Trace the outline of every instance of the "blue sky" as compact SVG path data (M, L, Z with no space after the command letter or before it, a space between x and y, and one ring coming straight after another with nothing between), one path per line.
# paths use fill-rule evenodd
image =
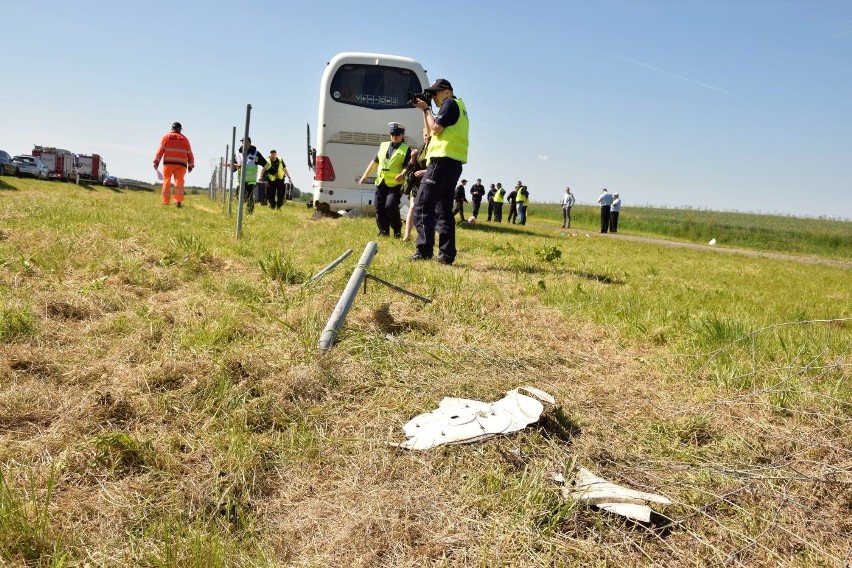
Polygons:
M470 109L471 147L463 177L508 185L523 179L533 200L554 202L570 184L580 203L593 203L603 186L622 195L625 219L631 205L705 208L852 219L852 3L848 0L744 0L458 1L454 3L388 3L328 1L304 4L257 2L46 2L5 4L0 50L6 60L0 86L0 150L28 154L36 143L102 155L115 176L154 181L152 159L160 138L175 120L182 122L196 154L197 168L188 178L188 184L207 186L214 161L223 155L234 125L242 133L247 103L253 105L251 136L262 152L275 147L283 156L298 187L310 190L312 175L306 164L306 124L316 130L318 85L325 63L339 51L362 51L410 56L422 62L430 78L447 77ZM35 63L20 67L22 58Z

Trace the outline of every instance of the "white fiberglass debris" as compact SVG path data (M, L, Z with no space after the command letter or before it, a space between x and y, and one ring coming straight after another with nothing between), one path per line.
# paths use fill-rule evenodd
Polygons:
M717 241L715 240L717 239L713 238L708 242L708 245L715 245Z
M550 394L535 388L527 386L509 391L504 398L490 404L481 401L449 397L442 399L437 409L414 417L403 426L406 438L399 446L406 449L428 449L442 444L471 442L495 435L517 431L538 420L544 408L541 400L555 405L555 400ZM533 396L521 394L521 389Z
M563 495L570 498L586 504L593 505L628 518L643 522L650 522L651 509L647 502L652 502L667 505L671 503L668 499L660 495L648 493L626 488L612 483L583 468L578 468L578 473L575 479L573 487L563 487Z

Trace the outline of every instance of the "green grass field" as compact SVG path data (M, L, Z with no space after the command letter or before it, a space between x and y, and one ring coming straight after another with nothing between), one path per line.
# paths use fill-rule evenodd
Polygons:
M852 222L624 207L618 237L599 235L595 208L577 207L572 230L561 230L558 206L532 206L528 226L460 225L456 265L408 261L414 245L381 238L369 273L433 301L427 304L370 280L357 296L334 348L320 352L316 342L375 228L372 218L315 219L302 203L245 217L241 239L222 202L188 194L184 208L163 207L156 192L0 178L0 565L21 566L749 566L840 566L849 561L852 530ZM557 400L540 422L516 433L467 444L416 451L399 450L405 422L451 396L492 402L522 384L546 390ZM572 479L578 465L625 486L669 497L649 524L636 523L565 497L553 474ZM717 250L629 240L632 234L702 244L716 237ZM349 248L354 253L333 271L310 285L307 281ZM723 252L736 248L800 256L808 260Z

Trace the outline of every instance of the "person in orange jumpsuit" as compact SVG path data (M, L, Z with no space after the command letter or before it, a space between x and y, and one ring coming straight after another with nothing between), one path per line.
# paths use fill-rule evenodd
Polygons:
M194 168L194 158L189 140L181 133L182 125L178 122L173 122L171 131L162 137L160 146L153 162L154 168L158 169L161 159L163 163L162 203L169 206L171 200L171 182L173 177L175 184L174 199L177 207L180 208L184 199L184 177L187 171L191 172Z

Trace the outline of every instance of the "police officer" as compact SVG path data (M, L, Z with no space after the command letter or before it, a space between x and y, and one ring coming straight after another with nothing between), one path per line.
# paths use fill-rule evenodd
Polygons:
M529 198L528 188L519 180L517 186L516 204L517 212L517 220L520 225L525 225L526 221L526 214Z
M277 152L273 148L267 160L267 164L264 168L268 184L267 187L267 196L269 205L271 209L280 209L285 201L285 195L284 178L286 177L292 185L292 179L283 160L279 158Z
M487 221L491 222L494 214L494 198L497 190L495 184L491 184L488 192L486 197L488 204L488 210Z
M405 125L395 122L388 123L390 140L382 143L376 156L370 163L359 180L359 185L363 184L366 179L377 168L375 197L376 219L379 236L389 236L392 227L395 238L401 238L401 231L402 227L399 210L402 193L402 183L407 173L407 167L411 154L411 149L404 141Z
M411 260L424 260L433 257L436 231L438 235L439 263L452 265L456 257L455 225L452 212L456 184L461 176L463 164L467 162L469 139L469 125L467 109L463 101L455 96L451 83L445 79L437 79L433 85L425 90L431 97L430 101L416 99L413 105L424 111L424 125L433 134L427 151L428 168L422 179L415 204L415 219L418 233L417 242L417 252L412 256ZM432 115L430 105L432 99L438 107L438 114Z
M502 223L502 213L503 205L505 201L506 193L505 189L502 187L502 183L498 181L497 185L496 192L493 199L494 213L494 221L498 223Z
M252 215L255 203L266 200L265 193L262 197L256 189L256 185L258 180L258 168L267 165L267 161L254 145L251 142L251 138L246 138L239 141L242 143L239 149L239 156L235 156L235 161L233 165L235 172L245 167L245 186L243 192L243 198L246 205L247 212Z

